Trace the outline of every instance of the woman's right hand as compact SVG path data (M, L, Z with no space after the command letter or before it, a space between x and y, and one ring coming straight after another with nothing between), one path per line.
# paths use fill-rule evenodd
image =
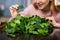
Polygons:
M9 6L11 7L9 8L12 18L15 18L16 17L18 13L17 9L19 5L16 4L16 5Z

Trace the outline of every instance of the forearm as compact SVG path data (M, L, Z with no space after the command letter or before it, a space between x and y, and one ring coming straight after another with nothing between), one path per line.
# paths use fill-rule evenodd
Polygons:
M55 26L56 27L60 27L60 23L56 23Z
M17 15L10 17L8 22L14 19Z
M10 22L13 18L14 20L14 17L10 17L8 22Z

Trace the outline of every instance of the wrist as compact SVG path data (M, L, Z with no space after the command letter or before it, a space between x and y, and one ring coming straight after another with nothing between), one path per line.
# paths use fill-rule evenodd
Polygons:
M57 25L57 23L55 21L53 25L55 28Z
M12 17L8 19L10 20L7 22L9 22L16 17Z
M60 27L60 24L59 23L55 23L54 26L56 27Z

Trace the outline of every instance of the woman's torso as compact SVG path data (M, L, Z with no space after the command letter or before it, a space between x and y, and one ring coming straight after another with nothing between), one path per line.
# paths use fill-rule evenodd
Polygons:
M30 16L37 15L43 18L50 15L52 13L50 11L44 12L40 10L35 9L33 5L30 5L29 9L30 7L30 9L28 13ZM52 15L55 19L57 21L55 22L60 22L60 12L58 12L54 11Z

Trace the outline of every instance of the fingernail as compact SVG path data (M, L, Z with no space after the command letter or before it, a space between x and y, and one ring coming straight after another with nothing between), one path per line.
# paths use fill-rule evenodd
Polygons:
M52 22L52 20L49 21Z

